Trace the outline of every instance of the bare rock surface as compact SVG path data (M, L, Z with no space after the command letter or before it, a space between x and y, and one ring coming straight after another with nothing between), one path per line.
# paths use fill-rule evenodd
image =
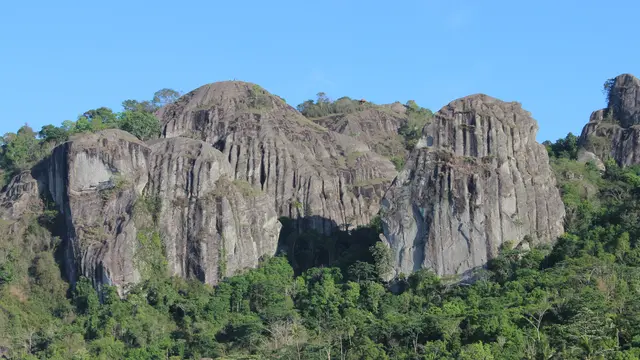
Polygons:
M158 226L164 239L170 270L174 275L197 278L206 283L215 284L219 279L258 265L258 261L263 255L275 255L281 225L267 195L240 180L232 180L232 169L225 156L210 145L201 141L185 138L162 139L152 145L150 180L147 191L159 200Z
M66 221L67 276L73 281L81 275L91 278L98 288L103 284L116 285L122 291L126 285L137 282L144 276L153 276L153 262L166 262L170 274L191 278L214 284L224 277L257 265L261 256L275 254L280 226L269 197L231 179L232 169L224 155L210 145L193 139L181 138L155 140L150 146L121 130L107 130L94 134L82 134L55 148L48 164L47 188Z
M307 119L278 97L251 83L229 81L205 85L183 96L175 103L164 107L158 114L163 124L163 137L170 138L178 136L189 137L211 144L222 152L228 161L232 170L231 180L245 181L257 190L262 191L273 198L273 207L278 215L296 219L305 219L307 225L327 234L338 226L345 227L368 224L378 211L380 199L397 172L390 161L372 151L369 146L347 135L332 131Z
M401 126L407 123L406 107L397 102L392 104L379 106L372 106L364 110L346 114L341 114L333 115L313 120L317 123L331 130L354 138L366 144L378 154L388 157L394 157L405 158L409 154L405 148L403 139L398 132Z
M608 107L593 112L588 122L583 129L579 141L580 146L602 159L611 156L621 166L640 164L640 80L630 74L622 74L613 79L608 96Z
M24 171L13 177L0 194L0 231L7 231L4 235L14 235L20 232L24 227L21 220L28 218L31 215L37 215L41 213L44 205L40 197L40 187L37 180L33 177L30 171Z
M516 246L526 242L537 243L554 241L563 231L564 209L545 148L536 142L537 123L518 103L501 101L486 95L478 94L453 101L436 113L433 121L425 126L417 147L411 154L405 166L387 192L382 202L382 216L385 239L391 248L395 272L408 274L422 268L432 269L439 275L462 274L484 265L497 254L502 244L511 240Z

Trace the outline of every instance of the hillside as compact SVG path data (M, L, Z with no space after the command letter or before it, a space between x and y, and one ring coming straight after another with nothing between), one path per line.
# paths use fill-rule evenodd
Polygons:
M598 152L573 135L542 145L534 142L538 124L519 104L477 94L454 100L435 113L412 102L381 105L345 97L332 101L323 94L294 108L256 84L232 81L208 84L182 95L164 88L150 101L125 100L120 114L104 107L84 112L77 121L45 126L37 133L27 125L1 139L0 166L4 178L0 195L0 359L640 359L640 226L640 169L624 152L636 150L632 141L612 152ZM611 116L622 129L633 128L635 112L630 107L635 80L625 75L608 81ZM603 138L618 143L625 136Z

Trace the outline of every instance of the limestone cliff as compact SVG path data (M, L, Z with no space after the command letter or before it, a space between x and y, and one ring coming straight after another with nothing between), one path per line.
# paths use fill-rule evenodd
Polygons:
M461 274L483 265L498 253L500 246L507 241L513 241L516 245L525 241L537 243L552 241L563 232L564 209L544 147L536 142L537 122L516 102L507 103L484 95L472 95L452 102L440 110L431 122L424 127L418 146L411 154L405 167L391 185L382 202L382 216L385 239L391 248L396 273L409 273L422 268L431 268L439 275Z
M589 122L583 129L579 141L580 146L602 158L610 156L622 166L640 164L640 80L629 74L622 74L613 79L609 84L608 101L607 108L595 111L591 115Z
M368 224L379 209L379 202L386 188L396 174L395 168L389 160L375 153L365 144L347 135L334 132L307 119L281 99L268 93L257 85L243 82L221 82L203 86L185 95L175 103L165 107L158 114L163 124L163 137L168 138L179 136L195 138L211 144L222 152L230 164L232 181L244 181L258 191L262 191L272 197L274 210L281 216L306 219L308 225L325 233L331 232L336 226L354 226Z
M243 185L228 180L231 170L224 155L209 145L196 140L181 138L156 141L149 146L124 131L106 130L95 134L82 134L55 148L48 162L48 176L43 181L66 222L66 234L65 244L68 276L73 282L81 274L94 280L97 287L103 284L117 285L121 291L125 285L139 281L144 271L155 270L152 266L156 261L166 261L171 274L198 279L213 285L223 277L245 268L255 266L261 256L275 254L280 225L267 197L259 194L247 194Z

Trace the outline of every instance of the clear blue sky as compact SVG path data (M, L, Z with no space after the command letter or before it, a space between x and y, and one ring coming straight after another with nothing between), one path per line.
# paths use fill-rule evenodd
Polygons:
M119 110L122 99L149 99L156 90L167 87L186 92L209 82L233 79L255 82L295 105L323 90L333 99L344 95L382 103L412 100L435 111L456 98L479 92L510 101L519 101L539 122L538 140L555 139L571 131L578 134L592 111L603 106L602 83L608 78L627 72L640 76L640 46L636 18L640 11L639 0L598 1L594 0L484 1L473 0L403 1L144 1L34 1L4 1L0 11L0 133L14 131L26 121L38 131L43 124L59 124L89 109L104 106Z

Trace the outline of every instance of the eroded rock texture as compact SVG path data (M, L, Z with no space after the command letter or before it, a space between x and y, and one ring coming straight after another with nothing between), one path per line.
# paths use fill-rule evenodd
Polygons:
M372 105L364 110L351 113L333 115L313 120L317 123L331 130L354 138L366 144L374 151L378 154L388 157L406 158L408 154L403 139L399 134L400 127L407 123L408 119L407 114L406 107L397 102L389 105Z
M275 254L281 225L267 195L250 187L247 183L232 180L232 170L224 155L210 145L198 140L183 138L161 139L152 145L150 181L146 191L159 200L158 226L164 239L170 269L173 274L185 277L195 277L207 283L216 283L218 279L258 265L261 256Z
M516 102L507 103L484 95L473 95L452 102L438 112L431 123L426 125L417 147L411 154L405 166L387 192L382 203L382 213L384 236L391 247L395 272L408 274L422 268L433 269L438 275L461 274L483 265L498 253L500 246L507 241L513 241L515 245L525 242L550 242L563 232L564 207L558 192L545 148L536 142L537 122Z
M389 160L370 150L369 146L349 136L332 131L307 119L279 98L268 93L257 85L241 82L221 82L203 86L185 95L175 103L164 108L158 114L163 124L163 137L170 138L179 136L195 138L211 144L222 152L230 164L232 180L246 181L253 188L267 194L273 198L273 207L278 215L298 219L305 219L307 225L326 233L331 232L337 226L349 226L366 225L378 213L380 197L397 172Z
M83 134L55 148L49 162L46 183L50 194L66 221L66 252L68 276L74 282L80 274L92 278L97 288L103 284L116 285L121 290L128 284L137 282L150 268L150 261L166 261L171 274L215 284L222 278L245 268L256 266L261 256L275 254L280 226L267 195L246 192L242 184L228 180L231 170L224 155L206 143L186 138L163 139L147 145L126 132L115 130L106 130L96 134ZM164 259L149 259L160 254ZM154 238L160 241L156 244L152 243Z
M591 115L589 122L583 129L579 141L580 145L600 158L612 157L622 166L640 164L640 80L629 74L623 74L613 79L609 93L607 108L595 111Z
M37 180L32 176L31 171L24 171L11 179L11 180L0 194L0 231L5 232L1 235L6 235L10 236L19 234L25 227L24 223L30 215L40 214L44 206L40 196L40 187Z

